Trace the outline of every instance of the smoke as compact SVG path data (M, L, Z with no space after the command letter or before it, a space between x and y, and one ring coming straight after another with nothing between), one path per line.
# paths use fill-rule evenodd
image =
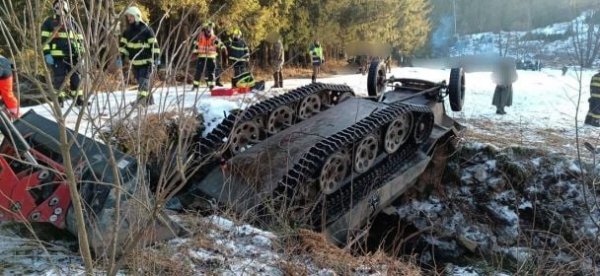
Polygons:
M450 47L452 43L452 36L454 32L453 27L453 17L448 15L440 18L439 23L436 28L432 34L430 42L431 52L434 57L443 57L448 56Z

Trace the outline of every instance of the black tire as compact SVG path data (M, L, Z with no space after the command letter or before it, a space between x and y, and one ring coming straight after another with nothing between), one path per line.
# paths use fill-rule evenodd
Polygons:
M386 75L385 64L378 59L376 59L371 61L369 68L367 79L367 88L369 96L376 96L380 95L384 91L386 84Z
M448 88L449 92L449 97L451 109L456 112L461 111L464 104L465 92L465 76L464 72L462 68L451 68L450 79Z

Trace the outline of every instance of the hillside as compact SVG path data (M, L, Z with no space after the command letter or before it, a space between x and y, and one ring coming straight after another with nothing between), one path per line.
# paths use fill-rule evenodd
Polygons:
M598 35L596 30L592 31L592 37L588 39L589 19L595 15L592 11L586 11L571 21L557 23L527 31L516 31L486 32L460 36L447 48L449 56L457 56L477 54L490 54L511 56L520 59L540 59L544 65L559 68L566 65L578 65L576 43L580 44L585 57L583 61L585 66L593 65L597 60L598 56L594 52L598 47L591 41L597 39ZM589 58L590 65L587 64ZM588 47L587 42L591 43ZM589 55L586 51L590 51Z

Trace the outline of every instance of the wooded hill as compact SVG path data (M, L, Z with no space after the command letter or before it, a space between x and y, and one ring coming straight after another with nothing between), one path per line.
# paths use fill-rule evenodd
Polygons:
M282 36L288 60L293 63L305 62L308 45L315 39L319 39L324 46L326 58L343 57L348 44L356 41L386 43L401 53L409 54L425 44L430 30L429 16L430 8L427 0L245 0L141 0L135 2L144 12L147 20L156 31L161 45L166 41L174 41L191 43L202 22L210 20L216 23L216 33L223 35L228 30L234 27L239 27L254 53L254 58L262 63L267 61L269 43ZM33 10L41 10L44 15L50 15L52 1L13 0L11 5L24 7L27 2L41 5ZM116 0L114 6L97 8L99 12L106 12L114 17L123 11L133 1L125 0ZM100 1L69 1L74 14L95 2L98 7ZM75 17L85 21L84 16ZM178 33L172 33L176 28Z
M600 0L429 0L432 7L431 20L433 25L433 29L437 29L441 24L447 24L441 21L445 18L452 18L456 9L456 27L459 35L503 30L504 31L526 31L535 28L543 27L554 23L570 21L584 10L600 8ZM454 23L451 19L451 29L454 30ZM452 4L455 4L455 10Z

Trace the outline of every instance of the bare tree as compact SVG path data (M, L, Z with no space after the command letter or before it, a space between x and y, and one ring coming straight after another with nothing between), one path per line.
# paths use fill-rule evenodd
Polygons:
M85 264L86 274L91 275L99 260L111 275L115 275L125 264L127 254L140 245L150 241L149 236L162 234L152 230L159 226L171 230L168 220L161 212L166 202L181 190L187 181L205 161L192 155L195 140L190 134L190 125L178 124L175 137L160 146L158 155L174 162L161 162L156 164L159 175L153 179L156 193L153 197L150 192L148 165L156 160L152 158L150 149L154 146L149 143L142 127L130 134L135 147L130 156L137 164L137 169L129 175L122 175L121 153L112 144L107 144L108 170L116 177L108 183L104 182L102 175L94 175L83 181L80 172L83 166L91 166L94 156L84 156L85 164L80 164L81 160L71 160L71 153L74 149L83 150L76 137L71 131L96 139L100 136L102 127L114 127L114 122L128 120L142 126L151 115L144 109L133 107L125 101L128 88L127 80L114 72L114 62L118 54L118 38L123 29L121 11L115 10L115 0L102 0L70 1L71 5L68 13L83 33L83 46L85 50L69 75L79 70L82 76L82 87L85 97L82 107L69 106L61 108L58 90L52 86L52 73L44 63L42 38L40 27L47 13L41 11L52 9L47 1L35 0L1 0L0 5L0 35L7 44L6 48L19 73L33 83L42 96L43 101L59 126L59 137L48 137L56 140L65 170L61 172L69 188L72 206L69 212L74 221L66 226L78 236L80 252ZM189 60L195 35L181 38L182 30L189 28L196 30L200 22L191 18L195 11L189 9L168 11L163 14L178 13L179 23L168 25L168 31L164 29L165 16L149 23L155 27L166 65L159 70L154 68L152 92L162 91L157 108L158 115L168 111L182 118L190 115L184 99L167 103L166 94L179 92L166 89L177 83L179 72L189 71ZM107 186L110 191L108 196L114 202L102 215L94 213L79 191L85 185ZM187 102L193 101L194 107L201 98L199 93L186 93ZM94 260L91 249L95 250L96 260Z
M600 50L600 13L599 9L594 11L591 11L583 16L583 18L578 18L571 26L573 35L571 38L574 52L572 54L577 63L578 64L585 68L591 68L598 57L598 54Z

